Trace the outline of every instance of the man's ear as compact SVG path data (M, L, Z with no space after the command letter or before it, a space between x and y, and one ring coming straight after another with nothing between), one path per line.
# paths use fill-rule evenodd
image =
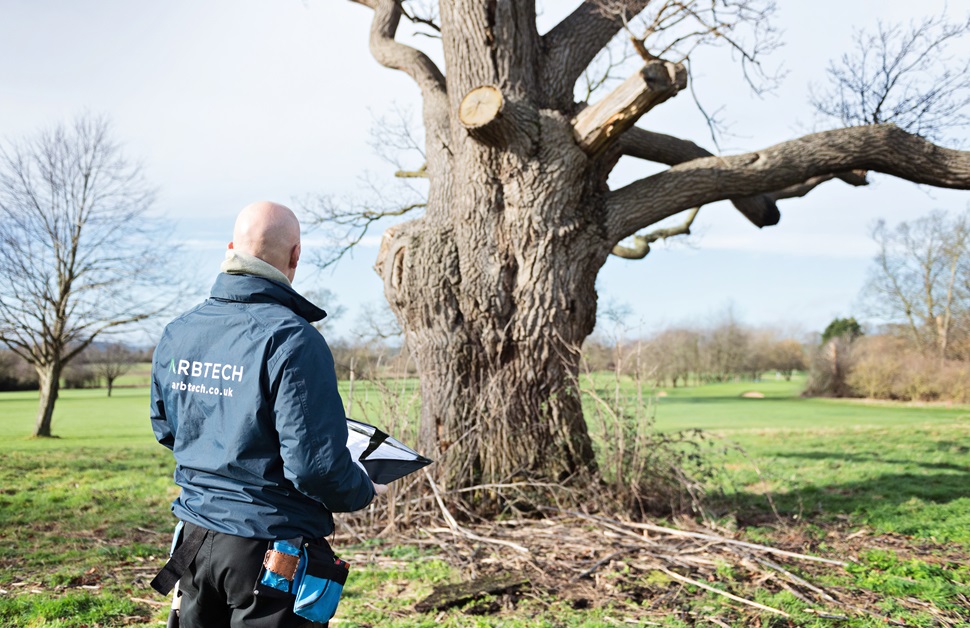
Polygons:
M292 269L296 269L300 258L301 252L301 244L297 243L294 247L291 252L289 263L289 267Z
M231 250L234 249L234 245L232 241L231 240L228 244L227 249Z

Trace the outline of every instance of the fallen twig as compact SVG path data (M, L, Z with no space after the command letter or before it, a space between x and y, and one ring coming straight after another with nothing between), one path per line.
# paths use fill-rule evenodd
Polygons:
M738 546L797 559L831 564L843 567L848 566L846 562L782 550L773 547L741 541L713 534L687 531L656 525L631 522L622 522L580 512L563 510L547 507L542 507L543 510L550 510L595 521L604 525L613 525L656 532L674 536L681 536L702 539L714 542ZM642 538L635 534L637 538Z
M670 577L679 581L699 587L741 603L788 618L790 615L778 609L761 604L716 588L699 581L691 579L671 571L664 567L658 569Z
M427 471L425 469L424 473L433 491L435 498L448 525L454 534L460 535L476 541L501 545L506 546L514 550L527 555L531 552L523 546L507 541L483 537L461 527L448 510L444 503L440 493L436 484Z
M628 548L614 553L606 557L595 562L591 567L579 574L571 578L570 582L575 582L588 576L595 572L601 566L619 557L634 551L639 551L639 548Z

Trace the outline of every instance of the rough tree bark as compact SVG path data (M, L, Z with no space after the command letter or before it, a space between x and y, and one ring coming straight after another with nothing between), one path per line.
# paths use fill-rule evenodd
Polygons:
M832 177L864 185L864 170L874 170L937 186L970 188L970 154L943 149L891 126L857 127L812 135L745 155L715 157L690 142L637 129L632 124L686 87L683 65L652 58L637 75L588 108L573 101L574 83L594 57L622 28L623 17L597 10L598 2L588 1L543 37L538 34L533 0L443 0L439 3L444 72L420 51L394 40L402 5L394 0L354 0L374 10L370 49L381 64L410 74L422 91L429 190L425 214L386 231L375 268L384 280L385 293L404 330L420 371L422 402L421 447L438 460L440 479L450 489L528 477L564 479L596 467L576 387L580 346L593 329L597 307L596 275L620 241L678 212L728 198L759 227L779 220L775 200L802 194ZM606 183L610 171L624 153L671 165L670 169L611 192ZM625 2L629 16L638 13L647 2Z

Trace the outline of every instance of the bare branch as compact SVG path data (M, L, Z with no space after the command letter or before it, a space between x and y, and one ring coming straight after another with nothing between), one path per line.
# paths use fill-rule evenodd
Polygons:
M414 122L412 109L393 102L388 113L374 118L369 134L368 144L381 159L399 169L404 169L403 163L416 160L427 161L425 150L425 140L422 127Z
M339 199L329 195L311 196L299 202L305 217L304 223L308 231L323 239L323 244L310 252L310 262L322 269L335 264L373 233L382 221L388 222L424 208L430 174L424 148L423 128L415 124L410 109L393 104L389 113L375 119L370 131L369 144L380 158L397 168L395 174L396 180L392 186L368 172L362 177L358 187L365 191L361 196ZM405 163L412 164L417 160L424 162L416 171L405 167Z
M634 242L634 247L626 247L619 244L615 245L611 253L618 257L635 260L645 258L650 251L650 244L659 239L665 239L681 235L690 235L690 228L701 207L694 207L688 214L684 222L679 226L654 230L647 234L633 236Z
M437 36L440 37L441 30L437 8L437 3L428 3L418 8L424 12L424 15L418 13L418 9L409 11L404 7L402 1L401 6L401 10L404 16L410 21L415 24L427 26L438 34ZM430 37L434 35L424 33L420 33Z
M719 152L721 148L718 138L726 133L726 125L718 115L723 110L723 106L710 112L703 103L697 90L693 72L693 66L688 59L684 64L687 69L689 92L696 108L703 118L708 129L712 142Z
M606 86L622 80L628 73L621 71L627 61L634 57L625 47L606 46L590 65L584 70L581 78L583 86L582 91L584 95L579 98L583 102L590 102L595 94Z
M322 247L323 253L313 262L321 269L333 265L356 246L361 243L376 223L389 219L401 217L427 206L425 201L417 201L403 205L385 199L379 193L375 202L364 207L351 201L339 202L329 196L320 196L304 204L303 209L308 230L321 229L325 230L326 244Z
M856 170L871 170L938 187L970 189L970 153L940 147L893 125L872 125L817 133L783 143L752 153L726 157L705 157L680 164L665 171L630 184L611 193L607 202L607 235L614 244L644 228L680 211L720 200L740 198L768 193L804 183L813 177Z
M686 65L694 51L701 47L716 46L728 47L738 60L744 79L757 95L775 88L783 76L783 72L767 69L762 60L781 45L779 34L772 24L775 7L773 0L714 0L710 2L670 0L648 3L643 12L635 18L630 15L624 0L599 0L601 14L620 20L637 54L645 60L664 58Z
M403 71L417 82L426 100L434 95L442 96L445 90L445 77L430 58L421 51L396 41L395 36L402 14L401 5L395 0L351 0L354 2L370 7L375 13L371 28L370 43L371 53L377 61L386 67Z
M811 102L821 115L838 120L843 125L893 123L910 132L938 142L948 130L970 124L970 59L949 56L949 46L970 32L970 20L953 24L940 15L908 26L879 24L876 34L870 36L859 30L854 34L854 50L843 55L838 63L832 62L828 66L829 88L817 94L812 89Z

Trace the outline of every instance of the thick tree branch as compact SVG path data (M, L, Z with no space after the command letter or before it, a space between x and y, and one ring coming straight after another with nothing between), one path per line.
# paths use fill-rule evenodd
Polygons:
M618 143L622 154L672 166L699 158L714 156L711 152L693 142L672 136L650 131L632 126L620 139ZM780 219L780 213L773 198L766 194L733 200L733 204L747 219L760 228L777 224Z
M625 20L631 19L645 8L650 0L628 0L625 7L625 15L617 12L604 10L602 0L586 0L575 10L541 38L546 52L542 72L542 79L553 106L567 106L573 102L573 88L577 80L595 57L623 27Z
M672 97L685 88L687 83L687 74L684 65L655 60L649 62L639 71L618 86L597 103L580 111L573 121L574 135L578 144L588 154L597 155L614 142L642 116L649 110Z
M386 67L402 71L409 75L419 86L425 98L433 94L443 94L445 90L445 77L431 59L421 51L396 41L395 36L401 18L403 14L399 3L394 0L350 0L374 10L374 18L372 22L370 37L370 50L375 59Z
M608 237L614 244L644 228L680 211L718 201L766 194L804 183L815 177L858 170L871 170L938 187L970 189L970 153L941 147L892 125L874 125L833 130L806 136L751 153L726 157L705 157L679 164L665 171L630 184L611 193L607 201L607 221Z
M622 154L669 165L676 165L694 159L714 156L708 150L688 140L633 127L626 132L619 141L618 145ZM848 172L836 173L812 178L804 182L765 194L733 200L732 203L739 212L760 228L777 224L780 219L780 213L775 202L783 199L803 196L825 181L837 178L852 186L863 186L868 184L865 170L856 170Z
M669 165L674 165L702 157L713 156L713 153L691 141L651 131L637 127L632 127L618 140L618 146L622 154Z

